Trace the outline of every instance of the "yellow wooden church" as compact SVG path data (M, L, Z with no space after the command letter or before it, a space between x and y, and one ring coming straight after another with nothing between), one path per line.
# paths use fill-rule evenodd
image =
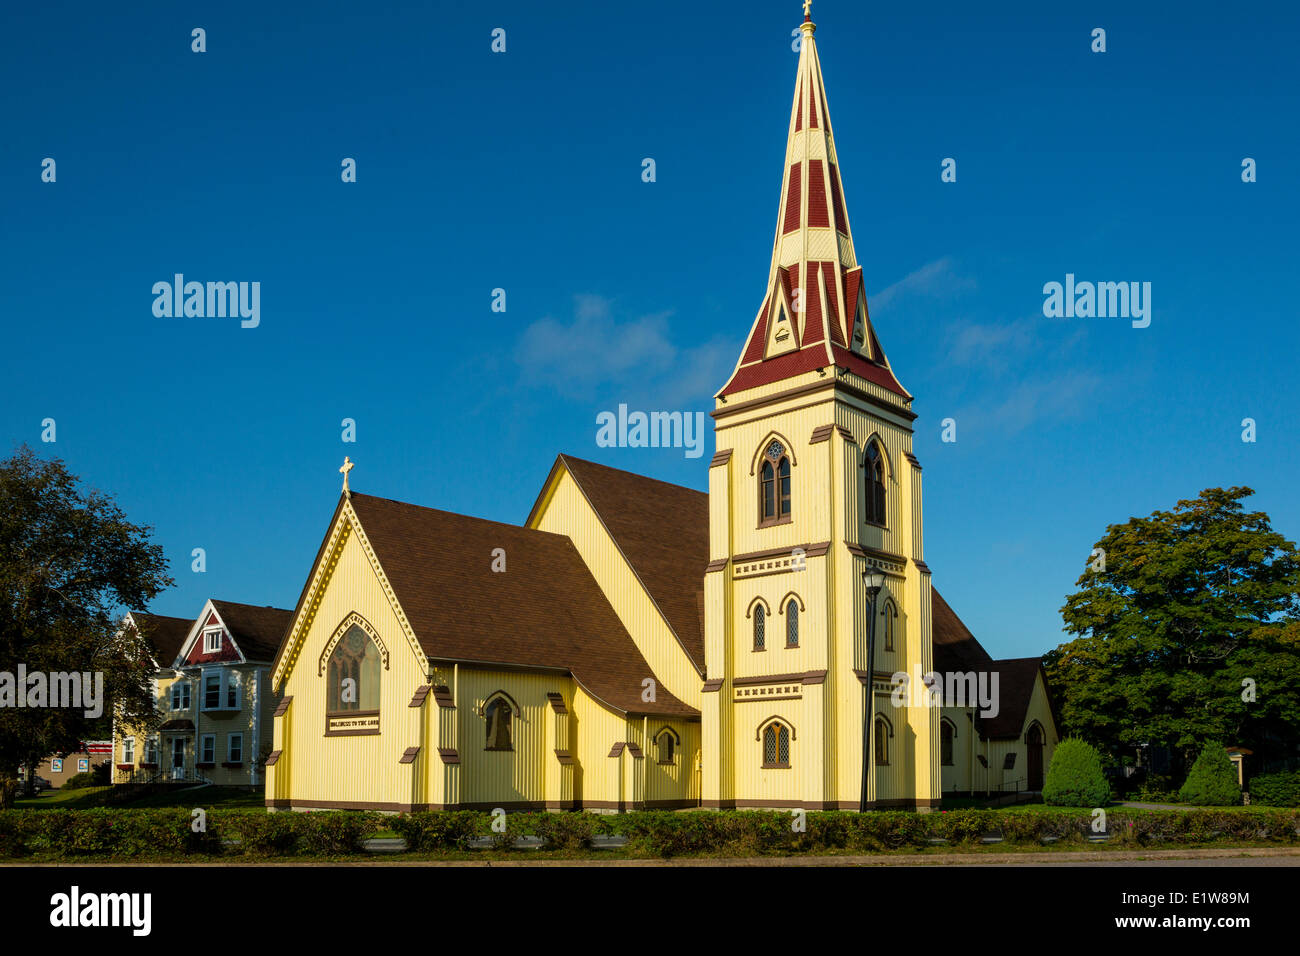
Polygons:
M1039 790L1058 735L1039 659L993 661L933 588L923 549L921 465L911 450L915 412L873 329L853 242L811 19L804 18L773 253L765 292L733 372L715 398L716 453L709 464L707 494L564 455L558 457L524 525L516 527L349 491L347 461L343 490L272 667L272 686L280 695L266 770L267 804L273 808L495 808L604 809L710 807L845 809L936 807L944 795Z

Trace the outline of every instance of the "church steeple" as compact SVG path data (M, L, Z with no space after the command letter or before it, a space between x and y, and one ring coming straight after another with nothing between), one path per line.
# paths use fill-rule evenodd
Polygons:
M839 367L882 387L906 402L911 398L893 374L871 326L860 267L856 258L843 190L809 4L805 3L799 52L773 252L765 297L735 370L720 397L819 370Z

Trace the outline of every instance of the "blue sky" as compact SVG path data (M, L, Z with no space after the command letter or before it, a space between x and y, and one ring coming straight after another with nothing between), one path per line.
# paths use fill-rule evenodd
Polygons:
M0 157L0 290L3 454L25 441L116 496L133 519L154 526L178 581L153 610L191 617L208 597L292 607L336 501L342 456L356 460L355 489L498 520L522 522L559 450L704 490L711 433L702 460L673 449L597 448L595 414L618 407L707 411L741 349L767 280L796 57L790 46L800 3L752 3L562 4L253 4L9 5L0 39L3 136ZM924 467L926 555L938 587L995 656L1037 655L1061 640L1059 608L1104 528L1218 485L1246 484L1288 537L1299 537L1295 302L1300 14L1293 5L1252 5L1248 14L1197 4L882 5L818 0L813 12L851 223L878 334L919 415L914 448ZM261 325L243 330L236 319L154 317L152 285L179 272L191 279L261 282ZM1042 286L1069 273L1088 281L1151 281L1153 321L1044 318ZM957 159L957 183L940 183L942 158ZM189 571L193 547L207 549L207 573ZM1107 29L1107 53L1090 52L1092 28ZM340 182L342 158L357 159L357 183ZM191 28L207 30L207 53L191 53ZM340 442L342 418L357 420L357 443ZM57 443L40 443L42 419L57 420ZM1258 182L1241 182L1242 158L1257 160ZM943 418L957 419L957 442L940 442ZM41 183L43 158L57 160L57 182ZM641 182L642 158L656 159L657 182ZM1244 417L1257 420L1258 441L1240 441ZM506 29L506 53L489 49L495 27ZM489 308L496 287L508 292L504 315Z

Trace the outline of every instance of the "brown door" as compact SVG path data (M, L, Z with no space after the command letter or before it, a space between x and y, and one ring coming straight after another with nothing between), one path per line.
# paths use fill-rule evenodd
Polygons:
M1027 759L1028 789L1032 791L1041 791L1043 786L1043 735L1040 727L1036 723L1030 729L1026 737L1027 749Z

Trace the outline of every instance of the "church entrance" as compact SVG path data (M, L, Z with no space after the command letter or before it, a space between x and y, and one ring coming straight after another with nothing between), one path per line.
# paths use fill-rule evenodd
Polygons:
M1028 790L1033 791L1041 791L1043 787L1043 735L1041 727L1036 723L1031 726L1026 736L1027 756Z

